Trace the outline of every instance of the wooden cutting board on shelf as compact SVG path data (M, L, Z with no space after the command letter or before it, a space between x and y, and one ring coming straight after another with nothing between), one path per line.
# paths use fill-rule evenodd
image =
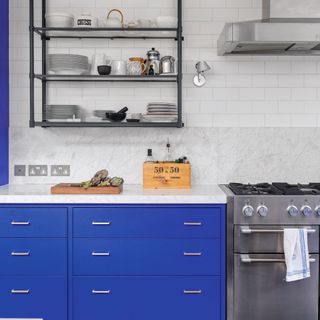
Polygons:
M80 184L61 183L61 184L56 185L51 188L51 194L60 195L103 195L114 194L118 194L122 193L123 189L123 185L119 187L91 187L87 189L80 187Z

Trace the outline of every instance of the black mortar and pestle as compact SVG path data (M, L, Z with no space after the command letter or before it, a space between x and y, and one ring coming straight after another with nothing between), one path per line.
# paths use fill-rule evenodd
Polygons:
M127 113L125 113L129 110L126 106L119 111L117 112L106 113L106 118L112 122L121 122L125 120L126 119Z

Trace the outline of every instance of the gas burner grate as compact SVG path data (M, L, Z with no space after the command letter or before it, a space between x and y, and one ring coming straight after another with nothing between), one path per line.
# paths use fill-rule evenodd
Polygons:
M273 183L272 185L282 191L284 195L320 195L320 183L299 184L278 183Z
M282 195L283 193L278 189L274 186L268 183L251 184L231 183L230 182L229 187L236 195Z

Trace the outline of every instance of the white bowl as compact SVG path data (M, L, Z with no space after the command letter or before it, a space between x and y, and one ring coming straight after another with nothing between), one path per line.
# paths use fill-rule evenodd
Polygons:
M52 13L47 15L46 18L46 23L47 27L56 28L70 28L74 26L74 17L72 14L61 12L54 12Z
M160 17L156 18L156 25L160 28L177 28L177 24L178 20L176 17L172 16L158 16Z

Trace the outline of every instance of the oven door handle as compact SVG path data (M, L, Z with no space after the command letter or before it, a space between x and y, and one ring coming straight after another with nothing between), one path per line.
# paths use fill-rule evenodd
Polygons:
M262 258L251 258L250 255L241 255L241 262L244 263L285 263L285 259L281 259L271 258L266 259ZM309 258L310 263L315 263L316 261L316 259L310 256L310 260Z
M262 233L284 233L284 229L252 229L248 226L241 226L241 233L244 234ZM304 227L308 229L307 232L309 234L313 234L317 232L317 230L310 227Z

